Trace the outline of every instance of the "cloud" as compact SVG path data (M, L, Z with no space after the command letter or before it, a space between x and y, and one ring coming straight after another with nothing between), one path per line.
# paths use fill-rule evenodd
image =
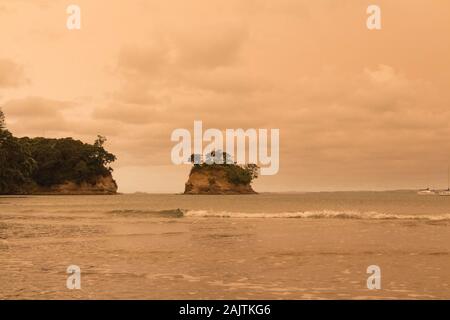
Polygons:
M17 87L21 86L29 82L28 81L25 76L23 67L10 60L6 59L0 59L0 88Z
M448 162L450 111L448 45L444 40L450 24L446 13L450 5L401 1L380 0L380 5L385 9L383 31L370 33L365 26L367 4L347 0L308 1L304 0L256 1L135 1L125 6L120 0L102 1L80 0L84 19L82 32L68 32L64 26L64 1L46 1L47 7L40 7L22 0L20 5L0 0L8 8L0 22L7 55L27 62L33 83L27 87L22 67L11 62L0 64L0 88L15 88L1 92L9 127L17 135L73 136L91 142L97 133L109 136L108 148L119 157L116 167L170 167L171 131L177 128L192 129L193 120L202 120L206 128L281 128L281 166L279 176L261 179L261 190L328 188L407 185L418 173L423 175ZM154 185L169 183L167 178L149 182L149 188L158 189ZM45 21L36 24L34 19L38 10ZM171 185L182 189L185 176ZM33 35L34 29L39 29L39 36ZM127 184L132 188L133 178Z
M181 66L192 69L205 68L209 69L214 68L230 66L238 62L240 51L247 37L247 31L244 27L238 26L229 26L213 25L206 28L203 25L197 28L197 32L186 32L174 35L174 54L177 60L176 63Z
M145 47L133 46L125 46L121 49L118 60L118 68L124 75L134 77L154 77L158 75L160 70L170 64L169 50L163 42L159 42Z
M141 124L145 124L149 125L156 119L161 118L156 115L161 113L156 108L149 106L143 106L140 104L138 104L110 103L108 106L96 108L93 112L93 118L96 119L102 120L106 119L113 120L124 123L137 125Z
M431 83L418 79L410 79L390 66L381 65L374 67L367 67L355 72L348 72L334 68L324 68L317 75L301 77L295 81L273 84L265 90L249 91L244 94L235 88L228 90L208 90L196 83L196 72L192 73L189 87L166 88L171 98L152 100L145 104L115 103L94 110L94 119L116 121L124 126L122 135L115 138L118 149L127 151L123 156L127 165L145 164L166 165L171 162L167 155L173 145L169 142L170 133L177 128L192 129L193 120L202 120L206 128L281 128L282 158L286 169L301 165L320 167L326 163L358 163L358 166L383 165L387 167L400 159L406 161L410 157L416 157L422 152L437 154L440 148L447 148L449 143L439 137L448 131L449 112L445 109L446 99L439 96ZM248 81L253 86L263 86L268 81L254 78ZM214 76L203 85L214 86ZM230 83L239 78L230 76ZM165 87L160 87L157 92L161 94ZM214 74L221 68L213 70L210 74Z
M38 97L31 96L26 98L10 100L3 104L2 108L9 117L16 118L35 118L56 117L60 115L62 110L69 107L73 105L72 103L65 101L60 101L54 100Z
M4 112L7 119L8 127L14 132L20 132L23 134L37 134L42 135L43 132L48 132L63 131L67 130L67 121L63 114L63 110L70 108L73 104L69 102L53 100L40 97L31 96L25 98L8 100L4 104L0 106Z
M240 50L245 41L247 30L243 27L214 25L207 27L203 25L195 27L191 26L189 32L179 30L168 34L164 38L160 37L156 37L147 42L145 46L139 45L124 45L120 50L117 67L119 71L128 76L136 76L148 78L153 78L161 75L161 71L172 73L176 71L188 71L202 69L212 69L220 67L228 67L233 65L238 62ZM198 29L197 32L191 28Z
M253 77L239 66L241 51L247 37L247 30L240 25L231 26L219 24L208 26L193 23L189 32L182 30L171 31L163 37L154 37L145 46L139 45L126 45L121 48L117 61L116 74L123 80L120 87L112 96L124 102L145 105L154 104L165 99L175 91L179 92L184 91L187 95L202 91L227 92L249 92L256 89L252 83Z

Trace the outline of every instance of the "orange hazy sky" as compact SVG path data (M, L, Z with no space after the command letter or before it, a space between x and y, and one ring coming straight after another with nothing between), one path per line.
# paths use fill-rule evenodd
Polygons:
M226 0L127 0L0 0L0 106L6 114L8 127L17 136L73 137L91 143L99 133L108 137L107 148L118 156L114 173L121 192L183 192L190 166L173 166L169 156L174 143L170 141L170 133L177 128L192 128L194 120L201 120L206 128L280 128L280 170L277 175L260 177L254 184L256 191L295 191L385 189L435 187L444 188L447 183L447 166L450 162L450 0ZM382 29L369 31L366 26L366 8L372 4L380 5L382 12ZM81 7L81 30L68 30L66 8L71 3Z

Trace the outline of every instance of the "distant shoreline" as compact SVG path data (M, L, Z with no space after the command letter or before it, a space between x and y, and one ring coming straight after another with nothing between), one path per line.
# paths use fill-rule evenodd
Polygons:
M297 191L275 192L260 192L253 194L186 194L182 192L127 192L105 193L42 193L20 194L0 194L0 198L9 198L7 197L15 198L37 196L106 196L129 195L141 196L150 195L164 195L187 196L241 196L245 195L250 196L264 195L277 194L281 195L302 194L309 194L340 193L374 193L397 192L409 192L413 193L418 191L418 189L398 189L394 190L354 190L344 191L340 190L334 191Z

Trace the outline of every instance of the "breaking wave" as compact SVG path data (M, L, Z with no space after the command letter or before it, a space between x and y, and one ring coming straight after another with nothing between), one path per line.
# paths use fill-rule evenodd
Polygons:
M180 209L166 210L142 210L127 209L123 210L115 210L109 211L106 213L118 216L132 216L137 217L135 216L144 217L142 216L151 217L161 217L176 218L183 217L185 213L185 211Z
M450 214L393 214L374 212L340 211L325 210L317 211L281 212L276 213L262 212L240 212L220 211L198 210L171 209L167 210L145 210L126 209L122 210L116 210L108 211L107 214L124 217L139 217L180 218L184 217L197 218L234 218L238 219L253 218L278 218L309 219L341 219L364 220L411 220L434 221L450 221Z
M198 217L233 218L282 218L315 219L352 219L375 220L413 220L436 221L443 221L450 220L450 214L430 215L392 214L373 212L358 212L350 211L346 212L338 211L330 211L326 210L322 211L287 212L273 213L258 213L230 212L224 211L220 212L216 212L204 210L188 210L184 212L184 217Z

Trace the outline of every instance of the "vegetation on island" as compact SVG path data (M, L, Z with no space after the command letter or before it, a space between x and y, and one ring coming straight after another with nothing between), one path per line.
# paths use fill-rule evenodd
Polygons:
M259 167L253 163L240 165L232 161L231 157L228 153L219 151L213 151L205 156L207 157L203 162L202 155L191 154L190 160L193 165L191 170L191 174L195 172L212 172L220 170L224 171L229 182L235 185L248 185L259 176Z
M37 188L53 186L67 182L82 183L94 183L99 176L105 176L111 173L113 169L108 165L117 159L114 155L105 150L104 145L106 138L100 135L92 145L71 138L51 139L39 137L35 138L16 138L6 129L4 113L0 110L0 194L26 194Z

